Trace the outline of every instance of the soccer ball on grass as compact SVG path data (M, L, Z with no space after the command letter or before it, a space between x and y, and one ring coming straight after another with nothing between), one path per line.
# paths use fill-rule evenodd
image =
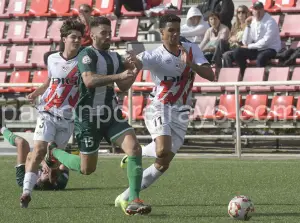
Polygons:
M238 220L246 220L244 221L250 220L254 212L254 205L250 198L247 198L249 197L242 195L238 195L240 196L236 196L229 202L228 209L228 213L231 218Z

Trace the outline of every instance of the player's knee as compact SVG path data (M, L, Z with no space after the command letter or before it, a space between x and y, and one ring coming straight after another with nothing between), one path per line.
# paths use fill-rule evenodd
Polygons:
M41 162L44 158L46 154L46 151L44 151L40 149L36 150L34 150L31 154L30 161L33 162Z
M163 163L165 164L156 162L154 165L156 169L160 171L161 172L166 172L164 171L168 170L169 166L169 163Z
M157 158L162 159L167 158L169 154L169 150L167 148L163 147L158 147L156 151Z

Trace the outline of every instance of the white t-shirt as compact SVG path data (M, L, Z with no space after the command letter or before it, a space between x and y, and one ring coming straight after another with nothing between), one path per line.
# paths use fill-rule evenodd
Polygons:
M162 44L161 46L157 48L152 51L145 51L136 56L142 62L143 66L143 70L149 70L151 73L151 77L156 86L154 88L151 94L153 97L153 102L160 102L163 104L167 104L180 107L186 105L191 105L191 91L193 86L194 76L192 70L186 64L181 61L181 57L182 51L178 56L174 55L167 50ZM208 63L201 50L196 44L192 43L183 42L182 45L187 52L193 63L200 65L206 63Z
M48 76L51 80L49 88L45 92L42 96L40 102L39 107L39 111L47 111L57 116L69 119L72 118L73 113L73 109L76 105L79 97L78 84L78 78L77 57L69 60L65 60L61 55L62 54L58 52L53 54L48 57Z

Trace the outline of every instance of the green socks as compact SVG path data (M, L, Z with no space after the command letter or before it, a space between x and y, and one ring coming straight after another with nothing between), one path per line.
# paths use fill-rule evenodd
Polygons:
M143 175L142 162L142 157L140 156L128 156L127 170L127 174L129 182L129 189L130 191L129 202L139 198L139 194L141 189L141 184Z
M16 135L9 130L8 128L4 127L1 128L1 133L2 133L4 138L11 144L9 145L16 146L15 144L15 140L17 136L18 135Z
M53 156L58 160L64 165L70 169L74 171L80 172L81 174L81 161L80 156L71 154L68 153L63 150L59 149L54 149L52 152Z

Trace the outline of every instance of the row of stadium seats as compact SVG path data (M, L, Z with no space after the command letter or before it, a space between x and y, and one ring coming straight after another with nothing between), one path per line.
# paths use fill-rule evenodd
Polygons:
M260 1L264 3L264 6L265 10L271 13L280 13L278 12L287 13L295 13L300 12L300 2L295 0L274 0L276 1L270 0L263 0L265 1ZM256 2L256 0L252 0L252 2Z
M18 43L25 44L33 42L34 43L46 43L59 42L61 38L60 37L60 28L62 25L63 21L53 21L50 26L47 20L41 21L34 21L30 24L30 28L26 28L28 27L27 21L12 21L8 24L3 21L0 22L0 44L13 43ZM112 41L115 42L124 41L137 40L139 20L137 19L121 19L118 35L116 37L117 25L118 20L112 20ZM8 30L5 36L6 25L8 26ZM25 34L28 33L28 35Z
M247 95L243 105L242 95L239 97L239 101L241 108L241 120L247 120L251 119L258 120L300 120L300 97L295 98L294 96L273 96L269 107L268 95ZM222 94L220 96L219 103L217 103L217 96L196 96L195 98L196 102L191 116L190 115L191 120L204 120L225 119L236 120L236 114L235 95L228 95ZM133 96L132 100L133 106L133 120L143 120L143 113L144 109L151 101L146 100L144 96L140 95L138 96ZM122 107L123 115L127 117L128 113L128 99L126 95L124 98Z
M81 4L87 4L93 7L93 11L92 15L96 16L109 14L113 12L114 6L114 0L96 0L94 6L92 0L75 0L72 8L71 4L72 0L33 0L29 1L25 0L10 0L7 8L5 8L5 0L0 0L0 18L10 18L18 16L25 17L45 17L68 16L74 16L78 15L78 9ZM164 0L163 3L165 5L171 3L178 8L175 10L170 11L176 14L181 14L182 4L182 0ZM122 10L123 16L144 16L144 12L128 12L123 6ZM159 13L153 13L154 16L158 16L170 12L169 10ZM30 10L26 11L27 7ZM29 4L30 1L30 7L27 3Z

